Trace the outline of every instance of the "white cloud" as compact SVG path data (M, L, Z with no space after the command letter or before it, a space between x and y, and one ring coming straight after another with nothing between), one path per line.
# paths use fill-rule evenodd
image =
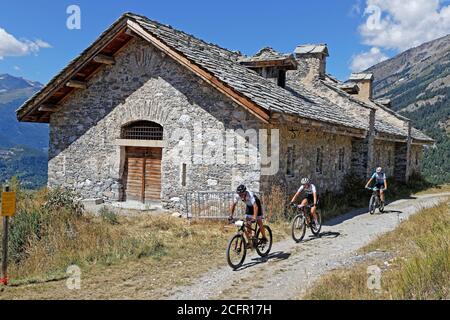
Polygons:
M22 69L18 66L14 66L14 68L13 66L14 70L19 71Z
M383 54L379 48L375 47L373 47L367 52L363 52L359 54L352 57L352 59L351 68L352 72L359 72L363 71L372 66L383 61L387 60L389 58L384 54Z
M405 50L446 35L450 33L450 4L445 5L444 1L436 0L367 0L364 14L367 18L364 24L359 27L359 31L362 37L363 43L367 45L374 46L384 49L393 49L399 51Z
M9 56L22 56L30 54L35 54L42 48L49 48L52 46L46 42L39 39L32 41L25 39L19 40L2 28L0 28L0 59Z
M359 71L364 70L373 65L387 59L387 57L382 50L393 50L399 52L415 47L425 42L450 34L450 5L447 0L372 0L366 0L363 16L366 17L364 23L359 26L358 30L362 38L362 43L371 47L370 51L361 53L353 56L350 68L354 71Z

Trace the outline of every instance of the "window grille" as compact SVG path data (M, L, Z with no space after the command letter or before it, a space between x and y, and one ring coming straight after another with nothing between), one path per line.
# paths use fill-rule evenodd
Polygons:
M153 122L147 121L138 121L131 124L122 128L121 133L121 139L142 140L163 140L163 128L158 124Z

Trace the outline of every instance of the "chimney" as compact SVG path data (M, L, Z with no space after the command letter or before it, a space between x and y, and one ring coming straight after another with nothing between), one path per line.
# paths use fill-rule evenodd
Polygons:
M356 84L359 88L359 92L355 95L361 100L364 101L368 101L372 100L373 94L373 83L374 77L372 73L352 73L347 83L352 83Z
M242 57L239 61L240 64L255 71L260 75L265 78L284 88L286 83L286 71L291 70L297 70L297 62L292 54L282 54L269 47L261 49L261 50L253 56L249 57Z
M321 79L325 79L326 71L326 59L329 55L328 49L326 44L308 44L297 46L294 52L296 58L299 64L300 76L305 78L308 80Z

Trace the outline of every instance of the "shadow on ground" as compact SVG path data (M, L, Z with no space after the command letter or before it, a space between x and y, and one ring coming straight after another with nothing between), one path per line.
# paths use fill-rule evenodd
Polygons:
M327 232L323 232L318 235L319 236L310 235L308 239L302 241L299 243L305 242L309 242L314 240L318 240L322 238L331 238L331 239L339 237L342 234L339 232L335 232L329 231Z
M270 260L278 260L280 261L288 259L292 253L288 253L280 251L278 252L270 253L269 255L265 257L261 257L253 258L252 261L243 265L239 268L234 271L241 271L255 266L259 264L267 262Z

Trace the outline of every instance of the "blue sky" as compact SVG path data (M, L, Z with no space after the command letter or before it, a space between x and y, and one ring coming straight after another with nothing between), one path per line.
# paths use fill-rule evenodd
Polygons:
M253 54L263 47L268 46L283 52L293 52L296 45L306 43L328 43L330 53L327 67L328 72L342 79L346 79L356 63L360 67L370 62L377 62L389 57L413 44L434 38L450 32L450 14L448 27L446 11L448 1L430 0L409 0L417 3L419 7L406 16L399 0L370 0L268 1L262 0L232 1L184 1L166 0L154 1L132 0L102 0L92 1L38 0L34 1L16 0L3 0L0 5L0 73L8 73L45 83L92 42L112 23L123 13L127 11L135 12L195 35L202 39L233 50L239 50L246 54ZM421 38L419 30L414 33L406 44L398 39L393 39L388 35L397 25L392 22L405 23L403 31L407 37L407 22L416 18L425 10L435 10L444 21L444 27L430 34L427 24L421 27L427 35ZM65 26L68 15L65 11L69 5L78 5L81 10L81 30L70 30ZM390 26L380 20L377 35L361 27L367 24L370 17L374 12L369 10L373 4L379 6L381 20L392 21ZM2 37L9 39L12 47L7 47L7 41L2 41ZM436 6L429 7L429 2L435 2ZM386 36L379 36L383 31Z

